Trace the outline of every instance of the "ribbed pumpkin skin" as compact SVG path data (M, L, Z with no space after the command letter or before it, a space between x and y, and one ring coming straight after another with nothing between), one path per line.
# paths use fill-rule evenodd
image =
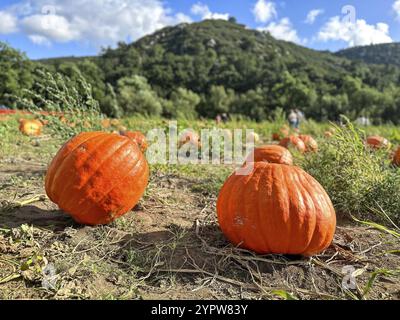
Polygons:
M386 148L389 144L388 140L382 137L378 136L369 136L366 141L367 145L373 148L374 149Z
M217 203L217 212L220 227L227 238L234 244L261 254L298 254L309 256L319 253L328 247L332 241L336 226L336 215L330 199L323 188L314 178L298 167L260 162L256 162L251 174L246 176L233 174L226 181L220 192Z
M74 137L63 146L52 161L48 169L45 182L45 187L48 197L64 211L69 214L79 223L91 225L105 224L110 222L124 214L134 207L143 194L148 183L149 169L146 159L135 143L128 138L115 134L100 132L85 132Z
M306 151L306 147L304 143L299 137L292 135L292 136L285 138L280 141L279 145L284 147L286 148L293 147L299 151L299 152L303 153Z
M396 166L400 166L400 146L395 152L393 156L392 163L392 164Z
M318 144L315 140L314 138L309 135L299 135L299 137L304 143L306 148L306 152L317 152L318 150Z
M129 138L138 144L138 145L140 149L143 153L147 150L148 146L148 144L146 138L143 133L142 133L139 131L133 131L135 132L129 131L121 131L120 134Z
M246 162L251 161L253 155L253 161L256 162L262 161L270 163L276 163L280 164L293 165L293 159L292 155L289 150L281 146L277 145L263 145L265 146L256 147L252 153L250 154L246 160Z

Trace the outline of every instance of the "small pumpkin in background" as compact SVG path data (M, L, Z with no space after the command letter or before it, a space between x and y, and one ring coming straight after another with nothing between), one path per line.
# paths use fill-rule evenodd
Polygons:
M293 157L289 150L281 146L277 145L263 145L265 146L256 147L249 155L246 160L246 163L251 162L262 162L275 163L280 164L293 165Z
M333 135L334 134L330 131L326 131L325 130L324 135L326 138L331 138Z
M135 206L143 194L148 183L149 173L149 167L143 154L132 140L124 136L102 132L85 132L77 135L64 144L50 164L45 179L45 189L48 196L60 209L69 214L77 223L92 225L106 224L125 214Z
M42 122L41 122L38 120L34 120L20 119L19 122L20 123L19 127L19 131L25 135L32 136L40 136L43 126Z
M336 226L336 215L331 200L321 185L310 175L298 167L257 161L249 175L242 175L232 174L225 182L219 194L217 202L217 214L220 227L225 236L236 246L251 250L260 254L298 254L306 256L312 256L325 250L332 242Z
M288 149L293 148L297 150L301 153L303 153L306 151L306 147L304 143L298 136L292 135L288 137L281 140L279 144L279 145L284 147Z
M129 138L137 144L142 153L143 153L147 150L148 146L147 140L143 133L139 131L119 131L120 134Z
M400 148L399 146L395 152L394 152L392 160L392 164L398 167L400 166Z
M389 142L386 138L379 136L369 136L366 140L366 145L373 149L384 149L389 148Z
M178 143L179 147L180 147L188 143L200 147L201 145L200 139L199 135L195 132L191 130L186 130L179 136Z
M304 142L306 148L306 152L317 152L318 150L318 144L315 140L314 138L309 135L301 135L297 136Z
M272 136L272 140L275 141L279 141L284 138L289 136L290 134L290 128L287 126L285 125L279 129L279 133L273 133Z
M111 127L111 120L109 119L103 119L101 122L101 124L102 128L107 129Z

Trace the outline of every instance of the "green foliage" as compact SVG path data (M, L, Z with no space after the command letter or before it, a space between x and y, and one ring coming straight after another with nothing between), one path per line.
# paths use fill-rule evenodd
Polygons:
M120 114L164 115L170 117L205 117L214 118L216 114L225 112L260 121L268 120L275 108L282 108L286 113L292 108L299 108L310 118L321 121L337 121L342 113L353 120L361 116L368 116L374 124L390 121L400 124L400 68L396 56L399 45L370 46L363 49L366 53L365 61L370 62L370 56L384 57L384 48L390 49L386 59L376 58L376 62L394 63L391 65L374 65L344 58L356 59L351 50L336 55L328 52L321 52L305 48L292 43L274 39L270 34L248 29L233 18L228 21L216 20L207 20L197 23L179 25L162 29L131 44L119 43L116 49L106 48L99 57L53 59L41 61L50 72L60 72L75 81L82 75L91 86L94 99L98 100L102 111L113 117ZM0 65L5 63L7 72L0 75L0 98L2 92L18 95L22 87L28 89L35 81L27 67L20 68L18 63L11 63L4 52L0 57ZM19 52L13 52L18 56L17 61L27 61ZM200 96L201 101L191 96L187 92ZM138 86L137 81L142 82L144 86ZM178 90L188 90L184 94ZM108 85L112 86L115 96Z
M74 80L57 73L55 75L37 68L36 73L37 80L31 90L24 90L22 97L14 97L19 107L25 108L33 112L40 119L49 121L48 125L52 135L68 138L84 131L101 130L101 122L102 116L97 102L92 96L91 87L81 75ZM40 113L45 110L47 114Z
M164 103L164 115L170 118L181 119L191 119L191 120L195 119L199 116L196 111L196 108L199 104L201 100L200 96L193 92L189 90L183 88L179 88L172 93L170 99Z
M157 116L161 115L162 111L162 104L160 99L157 95L152 89L145 78L137 75L133 76L124 78L118 80L117 88L119 105L124 106L124 110L126 114L142 114L148 116L152 115Z
M29 88L33 82L33 78L32 74L33 64L20 52L11 48L4 43L0 42L0 105L4 104L10 107L15 107L15 100L12 96L19 96L24 88Z
M338 213L357 215L361 217L373 217L376 222L378 216L384 213L395 221L400 222L400 171L391 167L387 150L373 151L364 145L365 133L354 127L350 122L346 121L346 127L335 127L336 133L332 138L320 144L319 153L306 155L301 166L320 182L327 191L331 198Z

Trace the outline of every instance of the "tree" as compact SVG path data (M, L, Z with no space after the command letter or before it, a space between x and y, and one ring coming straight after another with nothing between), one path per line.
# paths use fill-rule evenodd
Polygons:
M22 90L31 88L34 81L34 78L32 74L33 70L33 63L29 61L27 57L22 53L9 47L7 44L0 42L0 105L4 104L10 107L16 107L16 101L14 97L22 95Z
M179 88L171 94L170 103L166 103L164 109L164 115L165 115L171 118L176 118L195 119L198 115L196 111L196 107L200 104L201 98L195 93L189 90L183 88Z
M149 116L157 116L161 115L162 110L162 106L161 101L157 95L152 89L150 85L148 84L147 79L141 76L136 75L132 77L126 77L119 80L117 84L118 92L118 101L120 106L124 109L125 113L130 114L141 114Z

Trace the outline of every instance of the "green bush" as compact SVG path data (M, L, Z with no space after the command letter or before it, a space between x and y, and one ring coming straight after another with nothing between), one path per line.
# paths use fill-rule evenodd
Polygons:
M349 214L363 218L368 218L376 220L386 215L394 221L399 221L400 215L400 170L391 166L387 150L372 151L364 145L365 133L359 129L355 128L347 119L344 127L336 127L336 135L320 144L320 149L318 153L306 155L301 161L302 167L320 182L330 196L338 214Z

